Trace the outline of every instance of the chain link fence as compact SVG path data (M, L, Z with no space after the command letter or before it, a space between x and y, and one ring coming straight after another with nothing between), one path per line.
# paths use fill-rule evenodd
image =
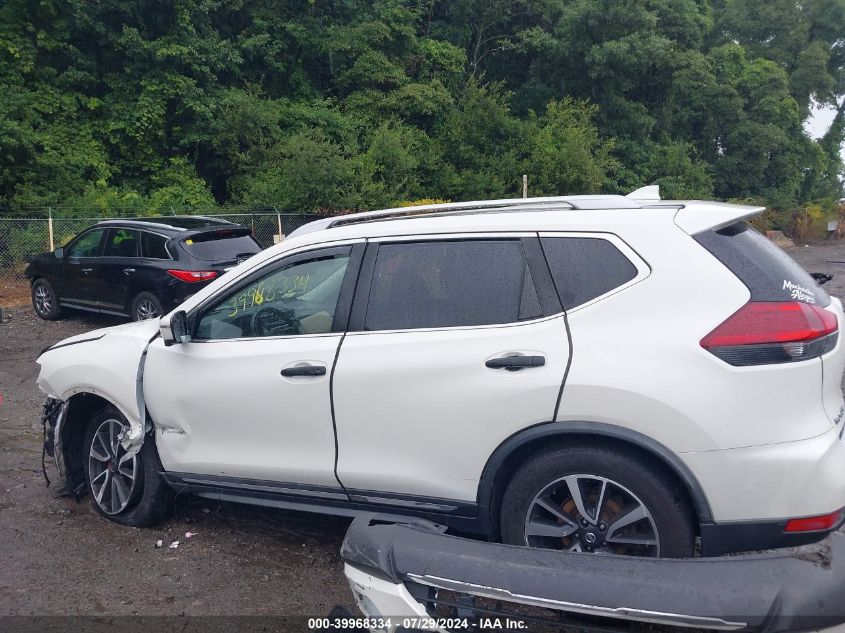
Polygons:
M50 218L0 218L0 290L26 285L24 271L29 261L39 254L63 246L82 231L97 222L107 219L118 219L101 217L73 218L54 217ZM286 235L303 225L320 217L312 214L251 213L205 214L206 215L249 227L263 249L274 244L277 234ZM173 216L153 216L140 219L151 222Z

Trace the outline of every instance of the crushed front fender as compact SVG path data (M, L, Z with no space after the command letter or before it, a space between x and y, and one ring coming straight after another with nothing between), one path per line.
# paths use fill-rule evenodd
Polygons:
M350 585L361 609L369 617L409 617L420 630L440 629L439 623L416 618L422 613L441 618L467 619L472 627L494 618L539 622L544 626L573 626L567 618L599 617L607 624L636 622L702 629L776 632L822 630L845 624L845 535L837 532L820 544L787 552L716 558L659 559L558 552L483 542L445 535L440 527L426 521L389 522L372 515L356 519L347 533L341 552Z
M42 390L53 398L66 402L78 394L91 393L116 406L127 419L128 427L120 439L123 446L130 453L137 452L141 446L148 427L142 385L144 364L149 343L159 334L158 320L149 320L107 328L65 340L43 351L37 360L40 367L38 383Z

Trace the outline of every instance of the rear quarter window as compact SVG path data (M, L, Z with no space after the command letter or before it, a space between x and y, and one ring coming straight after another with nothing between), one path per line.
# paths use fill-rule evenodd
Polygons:
M163 236L143 231L141 234L141 247L142 257L156 259L170 259L170 255L167 249L166 244L169 239Z
M695 240L737 276L749 289L752 301L798 301L824 307L830 303L830 297L801 266L767 238L742 221L717 231L705 231L694 236Z
M562 305L565 310L584 304L613 290L633 280L638 275L638 270L630 260L609 240L598 237L562 237L541 237L541 243Z

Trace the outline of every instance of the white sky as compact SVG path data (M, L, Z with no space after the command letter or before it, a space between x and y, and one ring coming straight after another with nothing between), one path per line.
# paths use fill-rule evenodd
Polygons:
M820 138L827 132L836 114L836 109L832 106L826 106L820 107L814 102L810 115L804 124L804 130L813 138ZM843 147L841 153L844 161L845 159L845 147Z

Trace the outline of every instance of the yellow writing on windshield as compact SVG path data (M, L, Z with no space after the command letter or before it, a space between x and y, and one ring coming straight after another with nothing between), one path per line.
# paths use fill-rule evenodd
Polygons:
M272 277L268 280L263 280L251 286L232 298L226 303L226 307L231 310L227 316L231 318L236 316L243 311L256 306L260 306L265 303L291 298L307 290L310 280L310 272L302 275Z

